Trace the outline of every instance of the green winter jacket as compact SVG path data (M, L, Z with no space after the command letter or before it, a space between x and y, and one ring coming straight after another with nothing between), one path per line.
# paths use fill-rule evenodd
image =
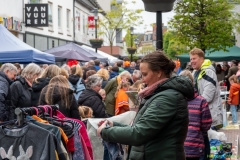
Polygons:
M111 115L114 116L115 114L115 94L117 90L118 85L117 78L117 77L113 78L106 84L106 85L104 89L106 92L105 105L106 103L106 112Z
M184 143L186 136L188 128L188 110L187 99L193 99L194 95L194 91L193 86L189 79L185 77L181 76L177 76L169 79L163 83L159 85L152 95L145 98L141 103L139 111L136 116L134 122L132 126L122 125L118 123L114 123L114 127L107 127L103 129L101 133L103 140L111 142L115 142L123 144L129 145L129 151L128 160L185 160Z

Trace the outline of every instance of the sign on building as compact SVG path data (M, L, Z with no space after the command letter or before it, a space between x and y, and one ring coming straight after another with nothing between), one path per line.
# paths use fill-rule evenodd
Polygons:
M88 16L88 28L95 28L95 25L94 16Z
M26 26L43 27L48 27L48 4L44 4L40 3L42 4L25 4L25 24Z

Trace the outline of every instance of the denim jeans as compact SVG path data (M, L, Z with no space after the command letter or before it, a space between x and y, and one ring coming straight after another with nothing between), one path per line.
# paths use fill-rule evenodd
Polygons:
M235 105L230 105L230 109L232 114L232 122L234 123L238 123L238 119L237 106Z

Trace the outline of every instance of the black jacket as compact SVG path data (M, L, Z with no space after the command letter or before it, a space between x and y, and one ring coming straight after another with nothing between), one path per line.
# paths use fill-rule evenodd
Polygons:
M95 91L91 89L87 89L83 91L79 98L78 103L80 105L87 106L91 108L92 108L93 112L93 116L96 118L106 118L109 116L106 113L104 105L102 101L102 97Z
M70 104L71 105L67 108L61 99L60 92L59 93L57 89L55 89L52 96L53 100L53 104L47 104L49 105L53 105L58 104L59 106L59 111L65 115L67 117L71 118L80 119L80 115L78 110L78 106L76 101L73 95L73 90L69 89L68 95ZM47 89L50 86L45 86L47 87L44 87L41 93L40 99L39 102L40 105L47 105L46 101L45 100L45 96Z
M11 94L11 101L14 108L21 107L19 108L26 107L31 107L31 95L32 89L28 84L25 79L21 76L18 76L15 82L10 86Z
M5 73L0 71L0 121L6 121L13 118L12 116L14 115L14 111L11 106L11 98L10 89L10 85L12 81L7 77Z
M73 85L76 85L77 83L80 78L80 76L79 75L75 75L71 74L71 76L70 74L68 78L69 82ZM85 87L85 83L83 78L82 77L81 83L84 84Z
M49 78L38 78L36 83L35 80L32 85L32 98L31 96L32 102L32 106L38 106L39 104L39 102L40 94L43 88L48 85L50 80L52 79Z

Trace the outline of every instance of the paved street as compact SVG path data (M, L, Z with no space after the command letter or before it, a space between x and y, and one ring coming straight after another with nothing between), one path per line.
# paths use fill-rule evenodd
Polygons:
M227 142L229 142L233 144L232 147L233 145L233 154L234 154L232 158L231 159L231 160L239 160L240 158L240 156L238 159L236 158L238 154L239 156L240 154L240 150L239 150L240 148L238 148L239 146L237 140L238 135L239 137L240 130L238 126L238 129L229 129L230 127L228 128L227 126L228 129L223 129L219 130L219 132L223 132L225 133L227 138ZM230 119L233 117L229 116L228 121L228 122L232 120ZM238 117L240 117L240 112L238 112Z

